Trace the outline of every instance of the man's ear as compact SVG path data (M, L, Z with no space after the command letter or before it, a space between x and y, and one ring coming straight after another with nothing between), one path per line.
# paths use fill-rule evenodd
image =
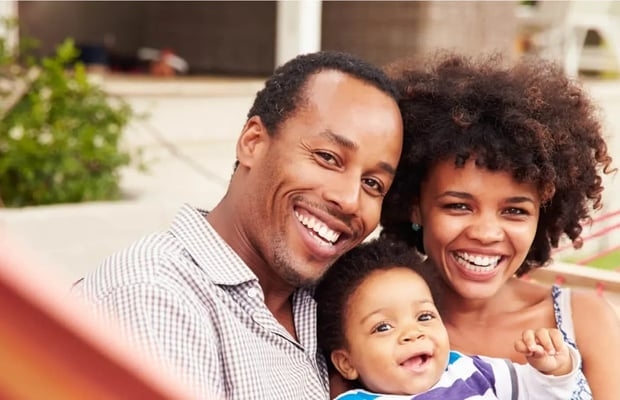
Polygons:
M331 360L334 365L339 372L345 379L349 380L353 380L357 379L359 375L357 371L350 362L348 352L343 349L338 349L331 352Z
M260 156L267 146L263 146L268 143L270 138L269 134L260 117L258 116L252 116L245 124L237 142L236 151L237 160L239 160L240 165L251 166L253 165L255 159Z

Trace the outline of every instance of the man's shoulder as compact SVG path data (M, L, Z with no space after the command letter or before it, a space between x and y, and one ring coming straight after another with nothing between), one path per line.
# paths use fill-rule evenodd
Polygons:
M191 258L187 253L182 243L168 232L161 232L145 236L122 250L115 253L108 257L94 270L85 276L79 284L81 292L86 292L91 298L101 298L120 288L140 285L165 287L179 284L178 276L195 268Z

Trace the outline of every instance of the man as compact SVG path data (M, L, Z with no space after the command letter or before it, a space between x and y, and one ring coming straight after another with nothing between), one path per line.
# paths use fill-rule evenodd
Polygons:
M344 53L322 52L299 56L277 69L256 98L236 145L237 163L227 192L211 213L184 206L168 231L149 236L110 258L78 285L77 291L99 311L104 311L119 319L132 338L149 350L190 385L199 397L235 399L323 399L328 397L327 368L317 351L313 286L337 257L358 244L377 227L383 198L393 179L402 147L402 123L392 83L377 68Z

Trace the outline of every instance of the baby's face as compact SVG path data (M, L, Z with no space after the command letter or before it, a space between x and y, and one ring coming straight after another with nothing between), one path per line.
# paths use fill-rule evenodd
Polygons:
M350 297L345 313L346 320L344 327L347 348L332 353L332 359L341 373L348 379L360 378L368 390L378 393L411 395L426 391L438 382L447 365L450 350L448 335L433 301L429 288L423 279L409 268L395 267L387 270L378 270L369 275Z

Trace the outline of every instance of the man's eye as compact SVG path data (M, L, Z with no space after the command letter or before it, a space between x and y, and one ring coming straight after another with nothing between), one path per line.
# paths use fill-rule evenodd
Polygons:
M315 154L322 159L322 160L331 165L337 165L337 161L336 157L331 154L327 152L318 151Z
M385 194L384 187L378 180L370 178L365 178L361 181L363 181L364 185L368 187L371 190L381 195Z

